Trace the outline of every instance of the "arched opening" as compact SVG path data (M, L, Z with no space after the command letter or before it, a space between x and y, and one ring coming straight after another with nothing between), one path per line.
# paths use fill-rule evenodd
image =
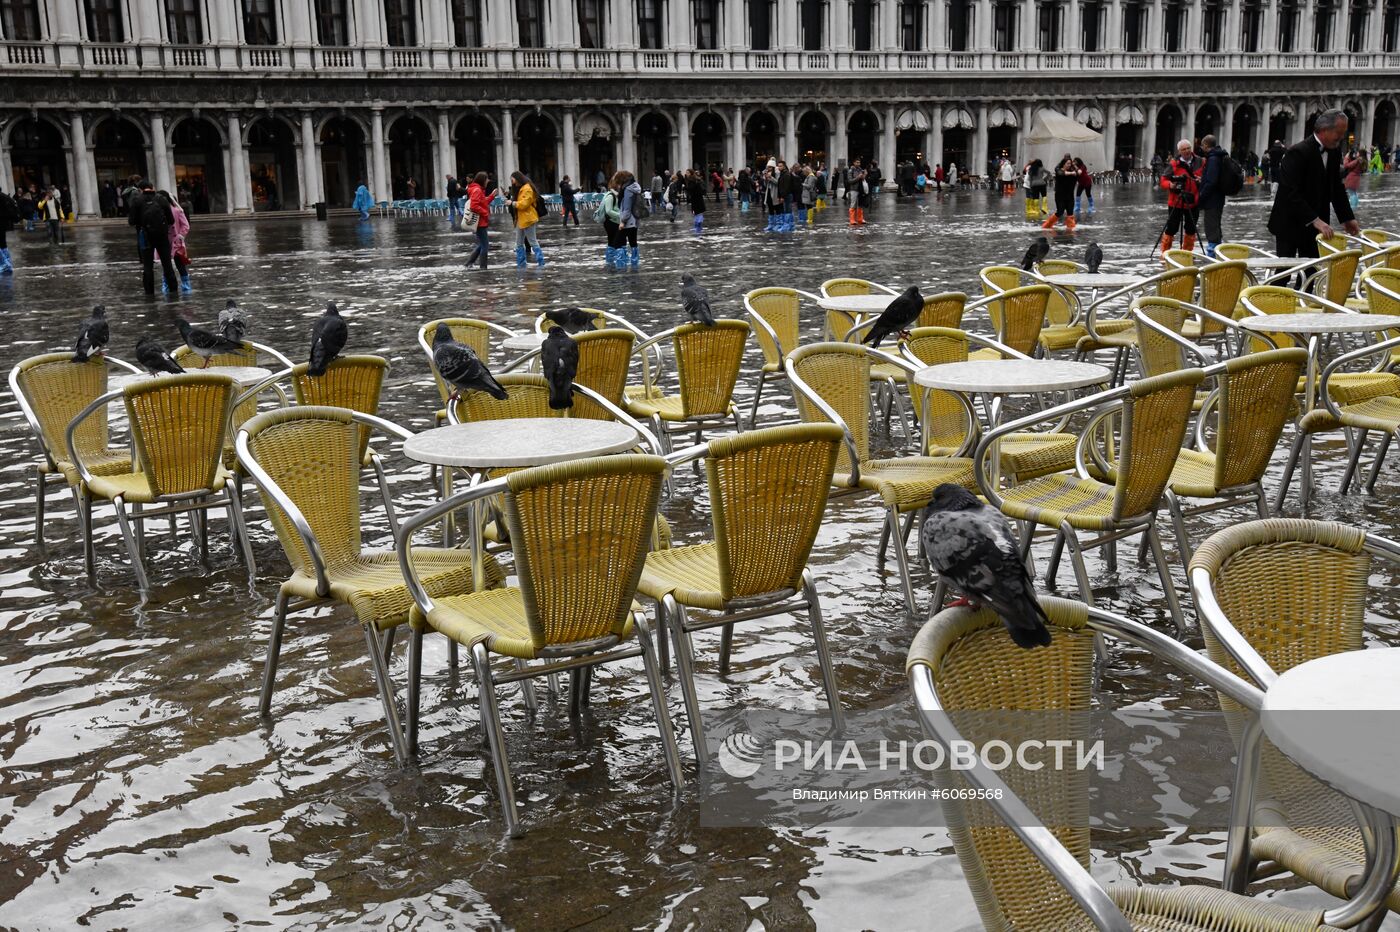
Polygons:
M1315 109L1307 113L1303 124L1301 136L1305 138L1314 132L1314 125L1317 118L1321 114L1321 110Z
M26 190L32 186L38 191L51 184L66 184L68 180L67 168L62 137L58 129L47 121L27 118L18 122L11 131L9 141L13 172L14 191Z
M1221 124L1221 116L1219 108L1213 104L1204 104L1197 109L1195 123L1193 130L1193 140L1198 141L1206 135L1219 135Z
M190 205L196 214L225 213L228 209L224 167L223 138L218 129L211 121L203 118L189 118L182 121L174 127L171 138L176 187L181 200ZM105 205L108 197L115 203L113 194L104 190L101 202Z
M998 163L1003 156L1016 164L1019 138L1018 116L1008 108L1000 107L993 110L988 116L988 152L992 163Z
M1183 120L1181 112L1175 105L1168 104L1161 107L1158 113L1154 135L1153 152L1165 158L1171 157L1175 152L1176 145L1181 137Z
M265 118L252 123L247 134L248 156L254 211L295 209L300 205L297 177L297 152L291 128L279 119Z
M976 173L970 163L970 152L975 121L971 113L964 108L958 107L951 109L945 109L943 116L943 150L940 155L942 163L946 166L956 165L961 174Z
M517 133L518 139L518 169L528 175L538 190L543 193L553 193L556 188L556 173L557 163L556 148L557 134L553 123L542 114L533 113L520 122ZM510 187L503 178L501 182L503 187Z
M1255 132L1259 122L1257 110L1251 105L1242 105L1237 108L1234 114L1229 138L1231 151L1240 155L1246 155L1253 150Z
M778 123L773 115L765 111L758 111L750 116L746 125L746 160L751 165L765 163L770 158L778 158Z
M1348 125L1347 138L1344 142L1348 146L1355 146L1365 144L1358 137L1358 131L1361 121L1361 109L1354 101L1349 101L1342 107L1348 118Z
M854 113L848 121L846 147L846 163L851 165L857 157L862 159L863 165L868 166L875 157L878 134L880 128L878 118L870 110L861 110Z
M653 112L643 115L636 125L637 149L637 174L644 187L648 186L651 176L660 174L671 165L670 139L672 126L666 116Z
M1142 131L1142 125L1145 121L1145 113L1137 104L1123 104L1112 108L1112 118L1115 122L1115 144L1113 152L1108 153L1111 161L1111 168L1120 170L1129 169L1138 164L1144 135Z
M1268 135L1271 147L1274 142L1286 145L1292 141L1295 135L1302 136L1293 132L1296 117L1292 109L1287 107L1282 107L1274 110L1270 117Z
M406 115L393 122L388 135L391 187L393 199L429 199L433 192L432 139L431 131L425 122L416 116Z
M1375 145L1389 147L1394 145L1396 141L1396 123L1397 111L1396 106L1392 101L1386 100L1379 103L1375 111L1374 126L1371 143Z
M813 110L805 113L799 118L797 129L799 154L799 160L810 164L825 163L829 160L827 150L829 134L829 124L823 112Z
M477 114L464 117L457 125L454 139L456 170L458 179L469 179L477 173L482 171L499 176L496 160L495 130L490 121L484 116Z
M92 153L99 190L108 180L113 181L118 189L124 187L127 179L134 175L149 177L144 136L134 122L122 117L111 117L98 124L94 129Z
M711 167L720 166L722 172L725 156L725 123L717 114L708 111L697 116L692 125L692 159L695 167L705 168L707 176Z
M325 123L320 133L324 195L327 205L337 207L348 207L352 203L355 191L361 183L368 183L365 153L365 137L362 127L355 121L346 117L335 117Z
M575 125L575 138L570 144L578 145L580 173L579 186L583 190L603 191L616 169L615 148L612 137L615 129L606 118L596 113L589 113L580 118Z

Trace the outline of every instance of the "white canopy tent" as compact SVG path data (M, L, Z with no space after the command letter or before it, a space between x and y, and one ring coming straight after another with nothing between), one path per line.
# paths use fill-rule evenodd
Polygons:
M1040 158L1048 170L1052 170L1065 153L1081 158L1091 172L1105 170L1110 167L1105 155L1104 135L1055 110L1043 109L1037 113L1024 142L1025 162Z

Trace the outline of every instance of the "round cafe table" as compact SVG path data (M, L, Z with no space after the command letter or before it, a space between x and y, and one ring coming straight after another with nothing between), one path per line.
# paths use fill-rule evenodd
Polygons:
M1149 276L1131 273L1101 272L1097 273L1075 272L1073 273L1037 276L1048 284L1068 287L1115 290L1136 285L1146 280Z
M1348 903L1339 909L1355 919L1362 919L1381 907L1400 870L1400 849L1397 845L1394 818L1400 815L1400 745L1394 739L1396 721L1400 719L1400 651L1388 648L1344 652L1317 658L1286 670L1265 692L1260 723L1271 742L1301 768L1357 803L1379 839L1363 879ZM1337 916L1324 916L1324 922L1341 926Z
M186 373L202 373L224 375L231 377L238 384L243 387L254 385L273 375L272 370L255 366L210 366L206 368L193 367L185 369ZM129 385L164 377L167 374L129 373L109 377L109 386L114 389L123 388Z
M1308 358L1304 391L1305 413L1313 410L1317 404L1318 368L1321 337L1332 334L1376 332L1400 328L1400 316L1360 313L1318 312L1251 316L1241 321L1240 326L1246 330L1263 333L1282 333L1306 339ZM1305 510L1311 498L1312 476L1311 459L1312 435L1308 433L1303 440L1301 475L1301 504ZM1275 510L1279 510L1287 489L1281 488Z
M872 314L883 312L899 294L876 293L826 297L818 300L817 304L825 310L843 311L856 316Z
M501 345L505 350L523 353L529 353L540 349L546 335L545 333L525 332L516 334L502 341ZM537 371L540 366L540 359L537 355L529 362L528 371Z

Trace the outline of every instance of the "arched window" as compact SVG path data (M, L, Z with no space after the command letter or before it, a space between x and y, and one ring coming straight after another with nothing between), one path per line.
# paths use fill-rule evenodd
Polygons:
M719 0L695 0L694 6L695 20L695 41L697 49L706 50L713 50L719 48L719 35L720 23Z
M604 47L604 0L578 0L577 6L580 46L586 49L600 49Z
M1400 49L1400 2L1392 1L1387 3L1384 16L1382 48L1387 53L1394 53Z
M907 52L917 52L923 50L923 27L924 5L922 0L903 0L899 5L899 24L900 46L901 50Z
M1282 0L1278 13L1278 52L1291 53L1298 51L1299 9L1299 0Z
M1314 39L1312 50L1316 52L1325 52L1330 50L1332 45L1335 25L1336 13L1335 7L1325 1L1318 3L1315 12L1314 31L1313 35Z
M1187 11L1184 3L1174 2L1164 8L1163 15L1164 48L1166 52L1175 53L1183 50Z
M955 52L967 51L970 45L972 12L970 0L950 0L948 7L947 41L949 50Z
M394 47L416 47L418 43L414 10L415 0L384 0L387 44Z
M455 43L458 48L480 48L484 43L484 34L482 16L481 0L452 0L452 11Z
M88 41L107 43L120 43L125 41L124 24L120 0L86 0L86 15L87 35Z
M545 44L544 32L545 28L544 0L516 0L516 6L519 44L521 48L543 48Z
M999 52L1010 52L1016 50L1018 17L1017 18L1018 4L1013 2L998 2L993 9L993 48Z
M243 0L244 39L247 44L257 46L277 45L279 38L275 0Z
M748 5L749 15L750 49L757 51L766 51L772 48L772 29L773 5L772 0L749 0Z
M801 0L801 22L803 50L808 51L820 51L824 49L824 26L825 4L822 0ZM846 2L846 0L837 0L837 2Z
M1129 2L1123 7L1122 18L1123 33L1122 38L1122 47L1125 52L1134 53L1143 51L1143 39L1146 26L1146 13L1143 2Z
M12 41L41 41L42 37L38 0L0 0L0 37Z
M166 0L167 27L169 41L176 45L199 45L203 43L202 25L199 0Z
M1367 22L1370 11L1368 4L1359 0L1353 0L1350 9L1348 25L1348 50L1353 53L1364 52L1367 47Z
M872 0L853 0L852 9L853 48L857 51L871 51L873 47L873 26L874 8Z
M1062 10L1058 3L1045 2L1040 5L1038 26L1039 38L1039 50L1049 52L1057 52L1061 50L1061 32Z
M663 32L663 6L664 0L637 0L639 42L641 49L660 49L664 47Z
M1225 7L1219 2L1212 2L1203 7L1202 42L1204 51L1212 53L1221 52L1224 45L1223 36L1225 26Z
M1261 41L1263 17L1263 9L1258 3L1247 3L1241 10L1241 27L1240 48L1247 53L1256 53L1261 51Z
M322 46L333 47L344 47L350 45L349 18L346 0L316 0L315 9L318 41Z
M1105 11L1101 2L1086 2L1081 7L1081 47L1084 52L1095 53L1104 51L1102 34Z

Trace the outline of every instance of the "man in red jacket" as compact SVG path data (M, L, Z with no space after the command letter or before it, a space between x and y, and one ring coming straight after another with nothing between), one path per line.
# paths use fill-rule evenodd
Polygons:
M1185 228L1182 244L1182 249L1193 250L1196 242L1196 223L1201 175L1204 165L1203 160L1196 155L1191 140L1183 139L1178 142L1176 157L1170 160L1164 171L1159 184L1168 191L1169 216L1158 247L1163 251L1171 248L1179 229Z

